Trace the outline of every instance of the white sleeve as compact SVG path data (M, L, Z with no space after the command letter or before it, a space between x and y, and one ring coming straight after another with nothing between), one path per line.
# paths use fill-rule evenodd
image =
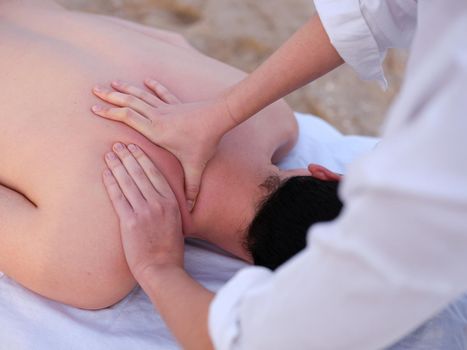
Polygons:
M210 332L217 349L271 349L374 350L387 346L418 326L467 290L467 174L467 117L467 43L465 36L467 25L466 20L461 27L446 34L447 45L432 48L434 55L419 66L419 75L409 80L390 117L394 122L388 128L387 136L372 153L351 166L341 192L345 205L342 215L334 222L315 226L309 233L307 248L274 273L261 268L251 267L241 272L218 293L210 309ZM450 47L460 47L461 51L449 51Z
M387 84L383 71L382 64L388 48L405 48L410 46L415 31L417 15L417 0L314 0L316 8L325 29L333 45L344 60L348 64L355 70L361 79L368 80L378 80L385 88Z

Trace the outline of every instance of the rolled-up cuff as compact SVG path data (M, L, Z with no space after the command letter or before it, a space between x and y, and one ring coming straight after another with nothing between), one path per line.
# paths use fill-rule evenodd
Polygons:
M345 62L353 68L362 80L377 80L383 89L387 88L387 81L385 77L382 65L386 52L379 49L377 42L362 13L359 0L314 0L315 7L332 44Z
M209 314L209 330L211 338L216 349L232 349L237 338L240 332L240 316L241 302L246 293L266 283L272 275L271 271L265 268L259 267L248 267L239 272L218 292L210 307Z

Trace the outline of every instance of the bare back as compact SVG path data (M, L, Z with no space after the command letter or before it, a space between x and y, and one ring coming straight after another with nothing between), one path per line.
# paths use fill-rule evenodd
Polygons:
M134 142L141 146L166 175L179 200L183 201L183 172L177 160L169 153L152 144L139 134L125 126L97 118L88 109L97 101L90 92L93 85L121 78L138 85L149 75L156 77L184 102L210 97L243 77L243 73L195 52L153 38L97 16L68 12L34 0L35 7L0 0L0 77L3 87L0 92L0 184L4 185L0 192L0 269L27 287L45 296L80 307L97 308L112 304L126 295L135 283L126 265L120 241L118 223L101 182L101 173L104 167L103 155L115 141ZM238 138L245 140L245 136L257 127L264 116L259 115L229 136L223 146L224 152L230 152L228 146ZM282 105L263 112L269 114L268 122L275 122L288 110ZM214 160L212 166L221 170L221 162ZM190 220L186 211L183 218ZM214 168L210 173L217 176Z

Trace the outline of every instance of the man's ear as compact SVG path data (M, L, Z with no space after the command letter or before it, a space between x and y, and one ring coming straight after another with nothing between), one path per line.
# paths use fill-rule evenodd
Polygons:
M320 180L327 181L340 181L342 177L342 175L333 172L323 166L315 164L309 164L308 169L310 172L312 177L313 177Z

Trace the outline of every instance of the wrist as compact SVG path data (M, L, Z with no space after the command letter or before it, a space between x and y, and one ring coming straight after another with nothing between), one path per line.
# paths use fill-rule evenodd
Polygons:
M241 96L237 93L238 89L238 84L237 84L223 91L215 100L215 104L218 111L215 115L216 119L211 121L211 125L213 125L215 130L222 136L229 131L233 129L251 116L247 113L245 108L240 108L242 104L241 101Z
M225 111L225 115L227 116L226 120L225 127L228 131L234 128L238 125L240 124L238 114L233 111L231 104L232 106L232 98L234 98L232 90L233 90L233 87L224 91L221 95L220 99L222 104Z
M152 264L154 265L149 265L143 269L140 270L136 273L134 273L134 277L144 290L148 286L163 284L166 279L178 274L182 273L186 273L183 267L176 264Z
M227 111L231 125L231 129L237 126L247 119L252 116L256 112L252 108L253 106L252 101L248 101L248 96L244 95L242 92L244 81L240 81L240 82L232 86L226 90L224 92L222 95L225 107Z
M237 117L233 111L230 106L230 89L224 91L213 100L212 99L213 112L206 115L209 120L207 120L208 129L210 134L215 134L219 140L228 132L236 127L239 123Z
M220 141L225 133L227 133L232 127L225 101L222 95L217 96L217 97L200 102L199 106L198 121L193 125L196 129L195 131L191 129L189 130L191 137L195 137L197 142L217 145Z
M248 119L274 101L269 101L269 95L261 92L264 91L258 83L258 79L252 73L236 84L224 91L223 95L226 108L227 109L233 126L232 128L240 124Z

